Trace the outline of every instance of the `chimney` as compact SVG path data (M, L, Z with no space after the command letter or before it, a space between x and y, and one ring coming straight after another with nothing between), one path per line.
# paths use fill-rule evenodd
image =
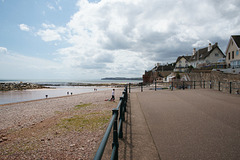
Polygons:
M208 52L211 51L212 48L211 43L209 43L208 48Z
M199 50L197 53L197 61L199 61Z
M193 54L194 56L196 52L196 48L193 48Z
M216 42L215 45L218 46L218 42Z

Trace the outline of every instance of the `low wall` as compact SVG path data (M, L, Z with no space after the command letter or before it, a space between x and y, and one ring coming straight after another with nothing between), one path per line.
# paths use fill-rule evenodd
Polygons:
M240 75L234 74L224 73L217 71L213 71L211 72L207 72L209 73L204 72L196 73L190 73L189 76L191 79L191 81L204 81L206 82L206 86L210 86L210 82L211 83L211 87L212 89L219 90L225 92L231 92L237 94L239 93L240 83Z
M217 71L214 71L210 72L206 72L208 73L204 72L194 73L190 73L189 76L192 82L193 81L214 81L219 82L217 81L226 82L240 82L240 75L234 74L224 73Z

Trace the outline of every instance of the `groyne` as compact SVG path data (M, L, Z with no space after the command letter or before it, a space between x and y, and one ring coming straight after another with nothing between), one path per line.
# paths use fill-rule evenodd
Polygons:
M21 83L0 83L0 91L4 91L17 90L21 90L32 89L36 89L47 88L42 85L30 83L25 83L19 82Z

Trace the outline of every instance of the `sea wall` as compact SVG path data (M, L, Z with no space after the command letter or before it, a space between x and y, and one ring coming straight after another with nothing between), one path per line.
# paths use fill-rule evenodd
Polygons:
M189 76L192 82L193 81L213 81L220 82L218 81L223 82L240 82L240 75L238 74L234 74L224 73L217 71L214 71L210 72L194 72L189 74Z
M203 82L204 81L206 88L209 88L221 91L228 93L237 94L239 94L240 90L240 75L238 74L234 74L224 73L217 71L214 71L210 72L200 72L196 73L196 72L188 74L192 82L193 81L201 81L201 86Z
M23 83L19 82L21 83L0 83L0 91L4 91L17 90L33 89L37 89L44 88L43 86L37 84L29 83Z

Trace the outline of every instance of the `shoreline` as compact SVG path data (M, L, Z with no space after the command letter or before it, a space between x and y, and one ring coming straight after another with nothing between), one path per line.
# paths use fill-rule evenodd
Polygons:
M92 159L101 140L111 116L111 110L117 106L119 98L122 94L122 89L116 89L115 94L116 98L116 102L106 101L106 98L111 98L112 91L108 90L57 97L9 104L0 107L0 159L41 159L39 158L48 159L52 158L55 159L60 159L64 156L64 159L74 159L78 158L87 159Z
M72 95L68 95L56 97L43 98L41 99L30 100L18 102L8 103L4 104L0 104L0 107L5 106L18 104L23 103L33 102L47 100L47 99L51 99L64 98L70 96L76 96L80 94L84 94L85 93L80 93L78 94ZM88 91L87 93L89 93Z
M20 118L17 116L12 114L23 115L24 118L25 117L30 113L33 115L43 115L39 117L46 117L51 111L51 115L53 115L55 110L56 111L61 111L74 107L75 105L79 105L81 103L106 103L105 99L111 98L111 90L102 90L104 91L90 92L82 93L78 94L47 98L34 100L20 102L3 104L0 105L0 121L2 125L4 122L8 123L11 121L17 121L13 119L15 119ZM122 90L120 89L116 89L116 101L121 96ZM4 127L2 128L0 124L0 126L0 130L6 128ZM12 117L7 117L10 115ZM6 127L7 128L11 126ZM31 111L33 110L34 112Z
M90 86L56 86L56 88L50 87L51 88L31 89L21 91L15 90L17 91L0 91L0 96L1 94L0 101L0 106L23 102L40 100L54 98L59 97L63 97L72 96L85 93L97 92L107 90L114 88L110 86L103 87L105 86L96 87ZM113 86L119 89L123 87L119 87ZM97 91L95 90L96 88L97 90Z
M0 85L0 91L18 91L36 89L54 89L51 87L59 87L63 86L70 87L74 87L78 86L85 87L109 87L111 86L116 88L123 87L126 85L127 85L131 82L118 82L94 83L86 83L68 82L51 82L53 83L47 82L37 82L31 83L27 82L21 83L23 82L1 82ZM137 85L141 82L135 82L133 83L130 84Z

